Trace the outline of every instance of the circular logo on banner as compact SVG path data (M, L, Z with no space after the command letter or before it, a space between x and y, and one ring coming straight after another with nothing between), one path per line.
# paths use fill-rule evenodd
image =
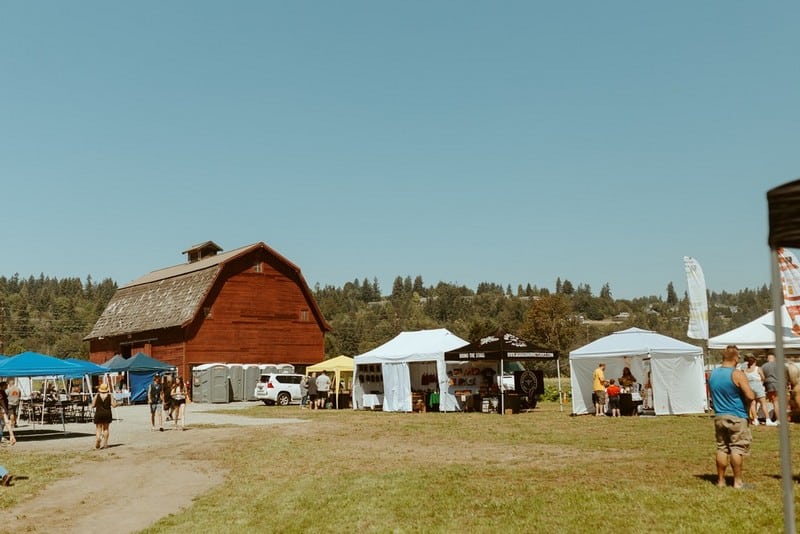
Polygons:
M534 396L538 386L538 380L536 375L534 371L530 370L525 370L520 377L520 386L523 393L531 400Z

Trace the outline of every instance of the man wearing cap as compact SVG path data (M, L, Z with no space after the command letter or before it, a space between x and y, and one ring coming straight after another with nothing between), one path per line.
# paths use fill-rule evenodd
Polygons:
M156 414L158 417L159 427L159 431L163 431L163 415L162 411L163 393L163 389L160 375L156 374L153 378L153 382L148 387L147 397L151 415L151 431L155 431L155 424Z

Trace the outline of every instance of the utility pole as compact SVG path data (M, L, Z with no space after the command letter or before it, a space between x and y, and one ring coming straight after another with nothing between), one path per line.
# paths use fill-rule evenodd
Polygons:
M5 333L4 325L5 311L5 307L0 305L0 354L2 354L4 349Z

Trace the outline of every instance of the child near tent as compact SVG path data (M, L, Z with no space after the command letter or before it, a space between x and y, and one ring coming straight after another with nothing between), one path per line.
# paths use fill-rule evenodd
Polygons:
M608 387L606 389L606 395L607 395L612 417L620 417L620 398L621 388L616 384L614 379L610 379Z
M0 465L0 485L5 486L10 486L13 479L13 477L5 466Z

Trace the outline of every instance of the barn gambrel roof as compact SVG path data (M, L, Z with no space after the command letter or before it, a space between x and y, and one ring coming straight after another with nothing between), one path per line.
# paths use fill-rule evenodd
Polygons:
M324 331L329 331L330 327L322 315L298 267L263 243L257 243L205 258L192 263L182 264L149 273L119 288L95 324L91 332L83 340L123 335L159 329L185 326L190 323L199 312L206 297L213 287L224 265L233 260L260 248L292 269L297 276L300 287L316 319Z

